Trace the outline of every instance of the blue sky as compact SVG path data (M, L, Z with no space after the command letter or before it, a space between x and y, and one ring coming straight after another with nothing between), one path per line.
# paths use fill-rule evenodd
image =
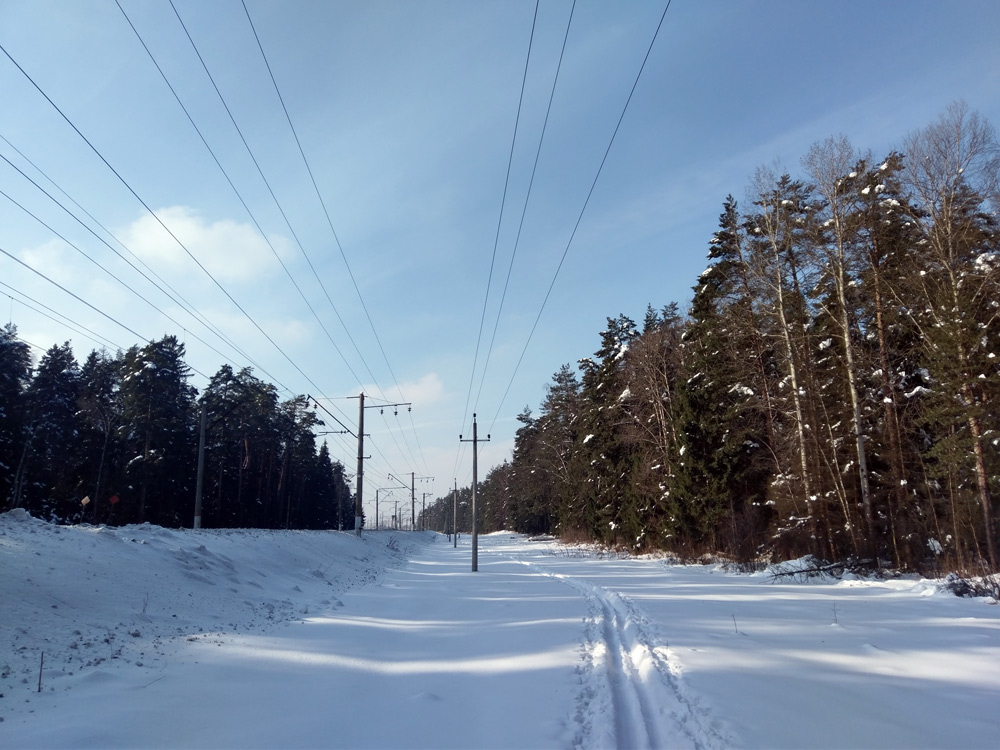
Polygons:
M538 7L531 0L323 2L245 0L280 92L279 101L240 0L173 0L124 1L70 0L0 0L0 43L15 62L0 53L0 153L93 226L92 221L41 177L25 156L238 346L239 353L131 269L6 162L1 160L0 247L149 340L175 333L187 345L189 365L208 376L228 361L294 393L311 393L354 428L358 394L413 402L413 411L395 416L368 411L367 497L388 473L436 477L416 489L438 495L471 479L471 453L457 436L470 436L472 411L493 440L481 450L480 473L510 454L517 414L526 404L536 409L555 370L594 352L607 317L623 313L640 322L647 304L688 303L726 194L740 198L756 167L777 162L792 173L810 144L841 132L879 157L958 99L1000 124L1000 2L673 0L582 217L581 212L666 3L547 0ZM92 348L141 344L133 334L0 253L0 310L26 340L43 348L70 339L81 362ZM528 185L571 8L572 22L527 207ZM105 338L101 344L35 312L39 302ZM519 370L513 372L564 251L567 256ZM138 32L216 156L210 154L128 23ZM140 198L140 203L25 76L26 72ZM329 436L331 451L353 472L356 448L348 438ZM178 20L179 15L226 101L237 132ZM213 283L141 204L145 203L217 280ZM321 196L320 203L280 102L284 101ZM100 261L119 278L106 275L81 255Z

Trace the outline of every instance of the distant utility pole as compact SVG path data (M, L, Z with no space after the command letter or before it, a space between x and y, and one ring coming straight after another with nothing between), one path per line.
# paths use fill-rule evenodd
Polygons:
M200 529L202 525L202 500L204 469L204 458L206 438L207 416L207 410L204 398L200 407L200 419L199 442L197 465L195 509L193 524L193 529Z
M357 459L356 490L355 523L356 535L360 536L362 531L362 518L363 514L362 505L363 500L364 450L364 424L365 396L362 391L359 396L358 450Z
M385 488L376 488L375 505L375 529L378 530L379 528L379 492Z
M453 548L457 548L457 499L458 495L457 484L457 479L456 477L453 494L453 515L452 524L453 544Z
M365 395L362 391L358 396L359 404L358 451L357 466L356 489L355 528L357 536L361 536L361 531L363 512L363 460L371 457L364 457L364 413L366 408L391 408L395 409L401 406L411 407L411 403L379 404L365 405Z
M411 520L410 529L411 531L416 530L415 499L415 481L418 479L423 480L429 480L433 481L434 477L427 476L417 477L415 476L415 472L411 472L411 483L410 487L411 493ZM389 477L401 482L404 486L405 490L405 484L397 477L390 474Z
M478 442L488 442L490 439L490 435L483 441L478 439L476 415L474 412L473 419L473 436L471 440L466 440L460 434L460 442L473 442L473 469L472 492L472 572L478 572L478 544L477 521L477 495L478 473L477 469L478 447Z
M421 530L426 530L426 497L432 494L424 492L422 495L422 503L421 526Z

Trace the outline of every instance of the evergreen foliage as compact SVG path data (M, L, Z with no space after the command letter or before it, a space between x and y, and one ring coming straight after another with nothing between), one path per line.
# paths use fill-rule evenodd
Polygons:
M24 507L36 516L62 522L125 523L146 521L173 527L191 525L193 517L200 407L184 359L184 347L173 335L114 355L95 351L79 367L68 344L49 348L32 372L29 347L18 340L15 327L0 328L0 483L6 508ZM325 443L317 447L314 429L322 424L302 395L281 403L274 387L257 379L248 368L237 373L223 365L199 399L208 413L203 512L203 527L350 529L354 524L353 498L341 463L332 460Z
M664 549L688 556L719 552L741 561L814 555L831 560L862 559L909 570L998 570L996 503L1000 476L1000 229L998 225L1000 153L993 128L960 103L948 108L939 121L907 138L906 149L878 160L857 151L842 137L819 142L803 158L804 178L759 169L749 187L749 210L741 212L731 195L726 200L686 317L648 306L640 333L625 315L609 319L597 354L579 362L580 379L565 365L551 383L539 419L523 411L511 462L486 477L481 493L510 509L526 504L564 537L638 549ZM522 514L485 514L488 522L535 534L543 527Z

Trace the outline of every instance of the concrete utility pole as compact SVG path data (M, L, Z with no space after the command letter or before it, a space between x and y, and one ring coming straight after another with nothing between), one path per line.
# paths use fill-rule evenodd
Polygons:
M457 548L457 499L458 495L457 484L457 479L456 477L453 494L453 520L452 524L453 544L453 548Z
M410 403L380 404L365 405L365 395L363 392L358 395L359 401L358 455L358 463L356 489L355 529L358 536L362 535L361 530L363 511L363 460L368 457L364 457L364 412L366 408L397 408L401 406L411 407Z
M471 440L465 440L460 434L460 442L473 442L473 470L472 493L472 572L478 572L478 543L477 520L477 490L478 478L477 474L478 442L487 442L491 439L489 433L485 441L478 440L476 415L474 412L473 419L473 436Z
M422 503L421 526L421 530L426 530L426 497L432 494L432 493L423 492L422 495Z
M415 482L417 479L434 481L434 477L428 476L415 477L415 472L411 472L411 483L409 487L411 494L411 519L410 530L416 530L415 499ZM405 482L398 477L390 473L388 478L399 482L402 489L407 489Z
M357 463L356 488L355 529L357 535L361 537L363 512L362 508L363 496L364 436L364 424L365 396L363 392L359 396L358 448Z

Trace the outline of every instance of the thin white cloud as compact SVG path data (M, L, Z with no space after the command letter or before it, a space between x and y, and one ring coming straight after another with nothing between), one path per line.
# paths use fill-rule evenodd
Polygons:
M156 210L156 214L169 229L170 233L151 215L144 215L125 228L119 235L126 246L144 261L159 272L172 275L202 273L185 251L184 247L221 283L249 283L274 273L283 273L269 244L252 225L227 219L208 221L195 210L186 206L173 206ZM279 237L272 237L271 242L279 256L287 250L287 242Z
M23 262L36 271L65 286L69 282L77 278L79 274L79 268L74 267L73 262L78 256L60 239L52 239L36 247L23 250L17 255Z

